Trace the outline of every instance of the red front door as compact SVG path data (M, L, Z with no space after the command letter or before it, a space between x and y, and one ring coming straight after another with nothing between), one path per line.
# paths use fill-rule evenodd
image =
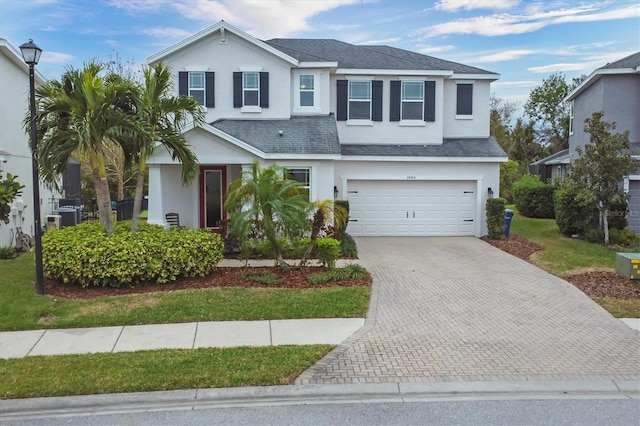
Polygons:
M199 179L200 187L200 227L205 228L219 230L222 222L226 219L224 208L224 199L226 192L226 166L201 166Z

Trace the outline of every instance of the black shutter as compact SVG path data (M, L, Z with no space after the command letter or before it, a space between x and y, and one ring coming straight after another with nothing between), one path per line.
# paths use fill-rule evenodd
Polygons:
M260 107L265 108L269 107L269 72L260 72Z
M472 84L457 84L457 106L456 115L472 115L473 86Z
M337 99L336 112L336 121L346 121L347 119L348 88L348 80L337 80L337 91L336 95Z
M210 106L211 108L215 107L215 81L214 72L205 72L205 90L206 92L205 97L206 101L205 106L209 108Z
M383 82L379 80L373 80L372 83L372 121L382 121L382 116L383 86Z
M233 72L233 96L234 108L241 108L243 105L243 72Z
M424 84L424 121L429 122L435 122L435 81L425 81Z
M188 72L180 71L178 75L179 96L188 96L188 84L189 74Z
M401 97L401 81L392 80L390 83L390 121L400 121Z

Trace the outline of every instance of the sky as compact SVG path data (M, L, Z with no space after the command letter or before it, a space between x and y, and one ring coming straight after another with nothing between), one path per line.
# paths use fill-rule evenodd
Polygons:
M278 37L301 38L330 38L361 45L383 44L481 68L500 74L500 79L492 84L492 95L522 107L532 90L553 73L560 72L568 81L640 50L640 5L637 0L536 1L516 0L167 0L0 0L0 35L16 48L30 38L44 51L36 69L48 79L59 78L66 67L78 68L91 59L106 60L118 56L123 63L142 65L149 56L203 29L223 20L262 40Z

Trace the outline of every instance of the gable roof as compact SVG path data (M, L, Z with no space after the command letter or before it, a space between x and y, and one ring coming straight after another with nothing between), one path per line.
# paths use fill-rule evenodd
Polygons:
M291 119L273 120L247 120L225 119L217 120L210 125L237 139L242 141L267 154L294 154L335 155L340 154L340 147L335 118L331 115L324 116L292 117Z
M570 101L576 98L581 93L603 76L606 75L634 74L640 74L640 51L621 59L605 65L595 70L579 85L570 93L565 97L564 101Z
M496 74L482 69L405 50L388 46L360 46L351 44L333 39L287 39L280 38L264 41L269 45L302 62L337 62L339 68L380 70L381 69L434 71L448 71L461 74L479 74L496 76Z

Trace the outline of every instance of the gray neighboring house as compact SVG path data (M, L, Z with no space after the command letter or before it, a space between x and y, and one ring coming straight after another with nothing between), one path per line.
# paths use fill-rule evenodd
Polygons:
M599 68L594 71L564 99L570 104L569 149L561 151L531 164L530 171L551 182L565 174L568 166L578 156L575 148L589 143L590 135L583 131L585 120L591 117L594 112L604 111L604 121L617 123L615 132L621 133L628 130L630 141L630 153L640 159L640 51ZM629 209L629 228L640 234L640 167L634 174L626 177L623 183L625 191L630 194Z

